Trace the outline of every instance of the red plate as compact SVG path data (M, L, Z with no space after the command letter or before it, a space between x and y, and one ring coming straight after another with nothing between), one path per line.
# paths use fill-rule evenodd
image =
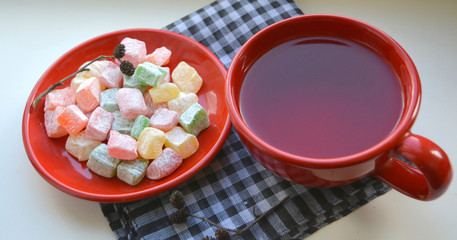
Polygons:
M221 148L229 132L231 126L224 100L224 88L226 76L226 69L216 56L202 45L194 40L179 34L163 30L149 29L130 29L113 32L96 37L77 46L66 53L55 62L43 75L32 90L25 107L22 126L23 142L30 161L41 176L55 187L64 192L79 198L101 202L119 202L135 200L155 195L172 188L187 180L209 163ZM189 158L184 160L182 165L171 175L159 181L152 181L146 178L138 185L133 187L116 178L109 179L96 175L86 167L86 162L80 162L66 152L65 147L66 137L55 139L48 138L44 126L44 99L38 103L36 110L31 105L32 101L41 93L54 83L76 71L82 64L101 55L112 55L113 49L125 36L145 41L149 53L157 47L165 46L172 51L172 56L168 65L172 70L181 61L185 61L198 71L203 80L203 85L198 94L200 104L207 110L210 120L210 127L201 133L198 137L200 146L197 152ZM67 80L64 86L69 86L71 80Z

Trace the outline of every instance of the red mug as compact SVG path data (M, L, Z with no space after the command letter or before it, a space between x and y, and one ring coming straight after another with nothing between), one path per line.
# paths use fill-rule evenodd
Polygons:
M410 197L421 200L432 200L442 195L447 189L452 178L452 168L446 153L437 145L427 138L411 133L411 128L416 118L419 109L421 94L421 87L419 75L413 62L409 56L399 44L384 32L366 23L351 18L333 15L322 15L318 14L293 17L273 24L258 32L243 45L234 57L228 72L225 93L225 98L231 120L243 143L255 159L270 171L287 180L303 185L319 187L331 187L347 184L371 175L381 180L393 188ZM396 126L386 138L371 147L351 155L323 159L307 157L289 153L272 146L255 134L247 125L240 112L240 92L246 73L259 56L274 47L283 42L306 36L335 36L364 44L388 60L393 70L400 80L402 93L404 97L402 113ZM402 158L409 160L411 164L406 163Z

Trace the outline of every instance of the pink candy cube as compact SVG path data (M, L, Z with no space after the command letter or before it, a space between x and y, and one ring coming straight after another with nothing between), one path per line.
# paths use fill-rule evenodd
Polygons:
M68 88L59 89L55 89L50 92L46 95L45 102L45 106L44 110L53 110L58 106L65 107L70 105L75 104L75 91L70 87L66 87Z
M146 56L146 46L144 42L139 40L126 37L121 42L125 47L125 54L123 58L120 60L125 60L130 62L134 65L135 69L139 64L143 62Z
M112 62L108 62L101 73L99 79L101 84L102 84L107 88L119 88L122 86L123 80L123 75L121 71L120 70L119 66Z
M165 148L162 152L156 159L152 161L147 169L146 174L147 177L152 180L157 180L166 177L172 173L180 166L182 162L182 158L177 152L170 148Z
M100 83L98 79L94 77L92 77L81 83L76 92L76 101L80 109L84 111L85 112L89 112L95 109L100 103L100 93L101 91L100 87Z
M58 106L53 110L49 110L45 111L44 117L46 133L47 133L48 137L53 138L58 138L63 136L68 135L68 133L57 121L57 117L63 112L65 108L63 107Z
M111 129L111 126L114 119L114 117L113 113L107 111L100 107L97 107L92 113L87 124L85 134L86 132L86 138L93 140L100 141L104 141L107 137L108 134Z
M158 66L162 66L168 64L171 55L171 51L165 47L161 47L156 49L155 50L152 54L146 55L146 61L148 61Z
M88 122L88 119L84 113L75 105L71 105L66 107L65 107L63 111L57 117L57 121L70 135L74 135L78 133L85 128Z
M134 160L138 157L137 148L137 141L132 137L130 135L122 134L114 130L111 130L107 146L108 146L108 154L113 157L116 158L124 160Z
M138 89L134 88L121 88L116 94L116 100L118 104L120 110L124 118L132 120L137 118L140 115L147 115L148 109L145 103L142 92Z
M167 132L174 128L177 124L179 120L179 116L177 112L169 110L165 108L159 108L153 115L150 119L150 126L161 130L164 132Z

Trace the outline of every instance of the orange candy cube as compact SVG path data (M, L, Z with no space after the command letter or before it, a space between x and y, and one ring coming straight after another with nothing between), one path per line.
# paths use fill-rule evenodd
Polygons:
M146 61L150 62L158 66L162 66L168 64L170 57L172 52L168 49L165 47L162 47L155 49L154 52L148 55L146 55Z
M75 105L71 105L66 107L65 108L61 114L57 116L57 121L70 135L74 135L78 133L85 128L88 122L88 117Z

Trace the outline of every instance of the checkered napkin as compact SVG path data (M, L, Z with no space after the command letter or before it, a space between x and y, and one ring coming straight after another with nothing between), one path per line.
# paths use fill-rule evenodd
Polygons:
M279 178L267 170L252 157L241 143L236 131L232 128L228 137L220 152L204 169L189 180L175 188L184 194L188 211L196 215L203 216L227 228L242 229L251 223L260 212L264 212L288 195L289 199L260 221L234 239L302 239L328 224L348 214L362 205L390 190L385 184L373 178L368 177L348 185L332 188L313 188L295 184ZM273 23L289 17L303 14L292 0L259 1L249 0L234 1L222 0L213 3L165 27L167 29L190 37L200 42L216 54L227 68L238 49L254 34L261 29ZM156 196L132 202L111 204L101 203L102 210L116 236L121 239L201 239L206 236L214 236L217 229L206 222L190 217L183 224L172 224L168 216L175 211L169 200L171 191Z

